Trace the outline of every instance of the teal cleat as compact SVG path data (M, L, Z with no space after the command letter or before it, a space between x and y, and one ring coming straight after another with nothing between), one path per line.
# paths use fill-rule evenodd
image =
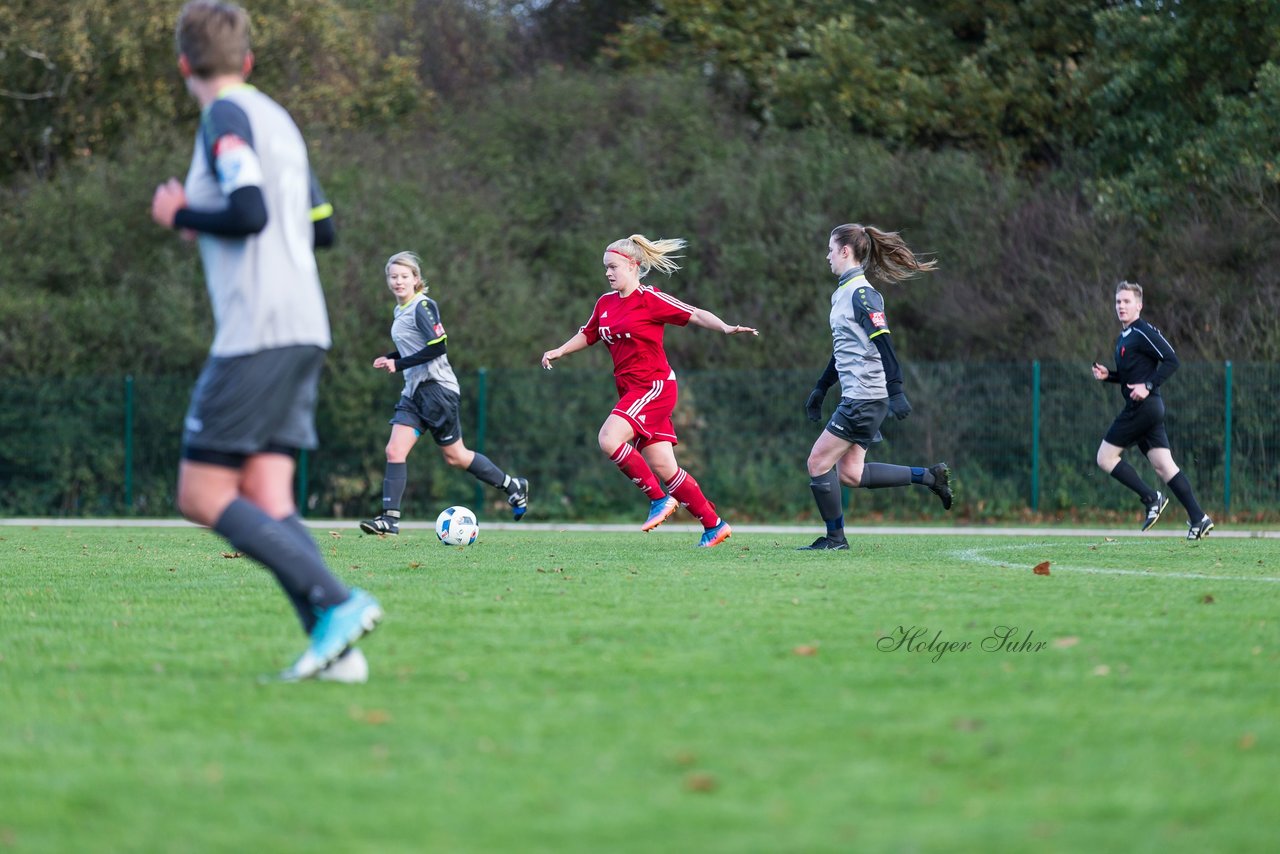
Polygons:
M374 629L383 616L383 612L376 599L362 589L352 588L349 600L323 610L311 633L311 642L307 649L292 666L281 674L283 681L297 681L314 677L334 662L345 650Z

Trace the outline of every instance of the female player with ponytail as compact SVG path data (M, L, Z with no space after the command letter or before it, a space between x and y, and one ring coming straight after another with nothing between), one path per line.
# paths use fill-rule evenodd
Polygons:
M542 367L551 370L553 361L602 341L611 354L619 400L599 430L599 447L650 500L650 510L641 530L650 532L671 516L679 506L685 506L705 527L698 547L715 547L730 537L731 529L704 495L696 480L677 463L673 450L677 440L671 420L678 395L677 380L664 352L663 337L665 324L700 326L729 335L759 333L753 328L728 324L711 312L686 303L640 281L654 268L668 275L679 269L675 253L686 245L679 239L651 240L638 233L609 244L603 255L604 271L610 290L598 299L589 320L564 344L542 354Z

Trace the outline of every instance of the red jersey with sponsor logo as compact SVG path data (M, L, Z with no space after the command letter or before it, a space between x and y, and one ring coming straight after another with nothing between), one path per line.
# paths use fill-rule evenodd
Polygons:
M602 340L608 348L614 363L614 375L619 386L665 380L672 376L672 370L667 360L663 344L664 324L686 326L696 308L652 287L642 285L626 298L612 291L599 297L589 321L579 329L586 337L589 345Z

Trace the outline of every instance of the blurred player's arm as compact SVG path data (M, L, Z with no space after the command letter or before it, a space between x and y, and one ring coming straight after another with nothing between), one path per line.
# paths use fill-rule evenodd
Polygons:
M319 248L325 248L332 247L336 241L336 226L333 219L334 208L327 200L313 172L310 183L311 207L311 219L313 226L314 247Z
M262 188L264 180L262 164L254 147L252 127L243 109L228 101L219 101L212 104L201 122L202 137L208 141L204 152L217 178L219 188L226 199L226 205L220 210L194 210L186 207L185 192L177 199L171 191L169 201L179 203L172 210L168 223L169 227L232 238L244 238L260 232L267 226L268 213ZM167 186L175 185L177 180L171 180ZM153 202L153 217L157 213Z
M260 187L249 186L235 190L228 198L228 206L221 211L198 211L183 207L175 212L172 227L231 238L246 237L261 232L266 226L268 219L265 201Z

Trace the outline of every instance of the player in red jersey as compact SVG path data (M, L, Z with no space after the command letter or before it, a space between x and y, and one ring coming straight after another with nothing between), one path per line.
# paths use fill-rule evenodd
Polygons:
M679 268L674 254L686 245L679 239L655 240L637 234L613 242L604 251L603 262L610 291L599 298L588 322L563 345L542 354L542 366L549 370L557 359L603 340L612 357L619 400L601 427L598 438L601 449L650 499L650 510L642 531L652 531L683 505L705 526L699 547L715 547L731 536L731 527L722 520L693 477L678 465L673 450L677 440L671 418L678 395L677 381L663 348L664 326L691 324L733 335L742 333L759 334L755 328L729 325L709 311L692 306L640 281L653 268L670 275Z

